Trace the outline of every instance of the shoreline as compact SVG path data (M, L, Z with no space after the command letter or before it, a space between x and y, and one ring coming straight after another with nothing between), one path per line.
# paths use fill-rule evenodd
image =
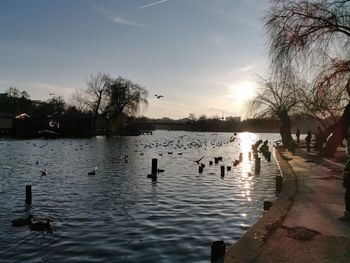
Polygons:
M339 221L338 218L343 215L344 205L344 190L342 186L342 174L343 166L341 162L318 157L314 152L308 153L302 149L298 148L294 154L282 149L276 150L275 155L284 179L282 191L279 197L275 199L274 204L239 240L226 251L224 263L239 262L313 262L350 262L350 222ZM344 155L341 149L337 155Z
M293 204L294 199L297 191L297 178L288 162L283 157L280 149L275 148L275 157L279 166L280 172L283 177L283 186L280 195L274 200L273 205L241 238L226 251L224 263L235 262L249 262L254 260L254 258L262 252L263 246L270 237L275 229L279 227Z

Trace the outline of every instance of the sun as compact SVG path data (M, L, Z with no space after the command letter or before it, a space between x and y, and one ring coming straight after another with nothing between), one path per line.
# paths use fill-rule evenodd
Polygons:
M244 104L245 103L256 95L255 94L256 89L254 83L250 82L242 82L231 86L233 87L232 88L232 97L234 101L240 104Z

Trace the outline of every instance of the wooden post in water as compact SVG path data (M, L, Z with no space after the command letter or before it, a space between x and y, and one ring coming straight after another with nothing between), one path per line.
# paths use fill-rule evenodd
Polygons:
M243 155L242 151L239 155L239 161L242 162L243 160Z
M199 166L199 173L203 173L203 166Z
M283 177L279 175L277 176L276 177L276 194L279 194L281 192L283 184Z
M225 175L225 166L221 166L221 177L224 177Z
M264 211L266 211L270 209L272 207L273 203L270 201L264 201L263 206Z
M26 197L25 201L26 205L31 205L32 203L32 186L30 185L26 185Z
M152 168L151 172L152 176L157 176L158 164L158 160L157 158L153 158L152 161Z
M226 243L222 240L218 241L216 241L212 242L211 247L211 263L225 262L224 261L225 254L226 248Z

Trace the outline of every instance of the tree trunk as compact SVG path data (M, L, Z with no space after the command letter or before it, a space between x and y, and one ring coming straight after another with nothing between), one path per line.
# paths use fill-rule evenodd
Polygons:
M332 134L329 138L326 144L325 148L322 153L326 157L332 157L334 156L337 149L338 145L340 145L346 134L348 130L350 123L350 100L345 108L343 113L341 117L337 123L335 125Z
M289 116L286 110L284 110L281 112L280 119L281 124L280 129L280 134L282 139L283 147L284 148L290 148L290 146L294 146L293 137L292 139L291 132L291 121Z
M97 105L96 103L93 115L92 130L92 135L95 136L96 134L96 123L97 119L100 106L102 97L102 92L100 92L99 95L97 102Z

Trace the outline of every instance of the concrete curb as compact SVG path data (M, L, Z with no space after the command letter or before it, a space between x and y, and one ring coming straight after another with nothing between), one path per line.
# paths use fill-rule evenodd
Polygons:
M282 150L276 148L275 157L280 168L281 174L283 177L283 187L279 197L275 200L274 204L265 215L244 234L242 238L226 251L224 262L226 263L233 262L237 263L242 262L251 262L262 252L264 245L271 236L274 231L280 226L292 205L297 191L297 180L296 176L288 162L284 159Z

